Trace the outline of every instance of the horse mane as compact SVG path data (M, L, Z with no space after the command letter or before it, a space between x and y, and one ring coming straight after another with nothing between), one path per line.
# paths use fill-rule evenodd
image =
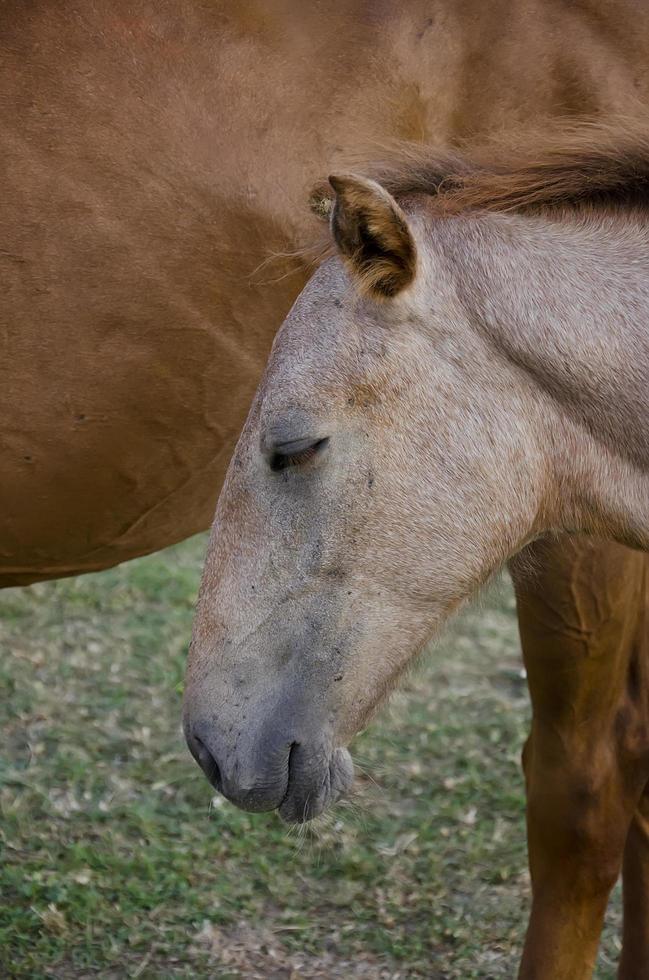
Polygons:
M430 196L434 211L450 216L477 210L519 212L570 207L620 205L649 206L649 119L643 125L635 121L619 121L615 123L587 122L569 126L553 125L542 132L518 134L515 140L500 138L468 152L439 152L419 144L397 144L385 149L383 161L366 164L361 171L379 182L397 199L418 195ZM327 206L323 204L315 210L325 211Z

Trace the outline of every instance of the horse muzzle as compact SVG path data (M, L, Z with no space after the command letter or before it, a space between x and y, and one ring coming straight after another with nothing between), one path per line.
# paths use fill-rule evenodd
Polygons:
M323 731L317 739L297 739L291 734L275 730L262 732L256 739L241 734L234 742L220 736L214 726L192 725L186 717L185 734L190 751L214 788L241 809L252 812L278 810L282 819L289 823L302 823L316 817L348 791L353 781L353 765L347 749L332 747L330 737Z

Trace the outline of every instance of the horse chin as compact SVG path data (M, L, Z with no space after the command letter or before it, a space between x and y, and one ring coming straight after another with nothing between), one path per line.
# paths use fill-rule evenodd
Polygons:
M353 782L354 777L353 764L349 752L342 747L334 750L328 762L324 761L319 767L300 753L300 747L297 747L291 760L290 777L286 794L278 809L279 815L286 823L293 824L304 823L320 815L347 793Z

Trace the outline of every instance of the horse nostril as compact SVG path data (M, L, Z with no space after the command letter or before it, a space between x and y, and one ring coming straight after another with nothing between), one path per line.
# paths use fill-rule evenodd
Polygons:
M221 775L219 767L216 761L209 750L198 736L194 735L192 738L193 744L192 750L195 758L207 777L212 786L219 791L221 791Z

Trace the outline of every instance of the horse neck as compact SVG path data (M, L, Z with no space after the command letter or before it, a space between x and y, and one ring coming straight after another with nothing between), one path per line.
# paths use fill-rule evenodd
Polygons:
M563 216L482 215L443 222L444 248L451 248L456 264L456 286L474 328L481 332L523 380L533 394L554 468L554 522L561 527L605 534L637 546L649 548L649 238L642 215L629 213L606 214L566 212Z

